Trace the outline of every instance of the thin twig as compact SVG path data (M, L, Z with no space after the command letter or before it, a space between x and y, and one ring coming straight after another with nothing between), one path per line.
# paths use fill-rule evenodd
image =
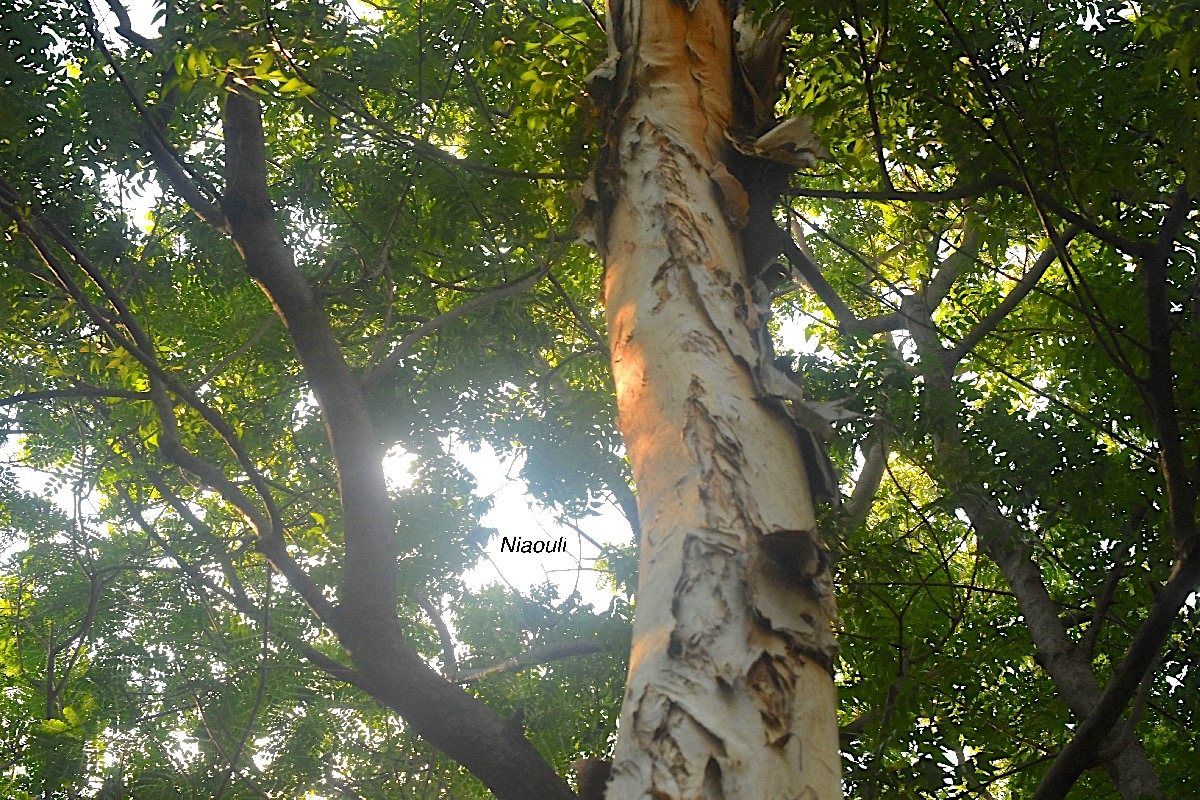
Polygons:
M493 674L518 672L528 666L581 655L588 655L603 651L607 648L597 639L576 639L536 647L517 656L486 667L460 672L455 681L463 684L474 683Z

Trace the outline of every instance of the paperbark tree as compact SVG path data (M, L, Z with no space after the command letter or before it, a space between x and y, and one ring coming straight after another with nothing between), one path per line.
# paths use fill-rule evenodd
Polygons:
M817 530L811 490L797 439L804 436L767 384L777 378L765 331L764 279L747 268L746 250L770 246L772 225L747 231L751 219L770 218L774 196L754 182L810 159L819 145L805 137L788 142L785 155L764 153L759 136L778 129L762 96L773 89L779 41L744 28L739 42L729 5L719 1L632 0L609 4L609 58L591 77L592 92L605 105L606 138L589 197L594 239L605 261L604 293L620 423L637 488L642 530L638 598L629 675L607 798L711 798L779 800L841 797L833 666L837 647L831 631L835 613L827 552ZM753 81L753 68L766 69L766 80ZM802 119L784 124L802 130Z

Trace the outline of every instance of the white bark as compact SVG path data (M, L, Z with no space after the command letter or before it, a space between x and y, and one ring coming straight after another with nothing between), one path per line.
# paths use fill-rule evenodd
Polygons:
M837 649L832 632L835 613L826 551L817 534L810 492L791 422L757 387L759 321L744 271L741 237L729 208L728 132L734 121L731 21L721 0L698 0L693 9L675 0L612 1L609 8L611 57L592 85L609 99L609 147L597 170L595 234L606 263L606 305L621 426L637 487L643 531L633 649L608 799L823 800L841 797L835 697L831 672Z

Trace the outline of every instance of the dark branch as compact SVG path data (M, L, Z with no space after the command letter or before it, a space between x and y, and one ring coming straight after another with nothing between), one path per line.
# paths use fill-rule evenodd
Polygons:
M148 109L112 55L99 32L90 4L88 4L87 28L93 41L116 76L125 93L143 120L143 143L151 155L156 165L174 189L200 219L221 232L228 233L228 224L219 208L210 198L216 196L216 192L187 167L185 160L170 143L156 118ZM119 0L108 0L109 4L119 8ZM199 186L204 186L208 196L201 190Z
M64 398L113 398L147 400L151 398L149 392L90 386L81 385L69 388L28 391L0 398L0 408L21 403Z
M866 34L857 0L851 0L855 26L857 46L863 71L864 87L872 129L872 136L881 177L882 184L888 192L894 190L887 162L873 84L873 70L866 48Z
M1101 629L1115 598L1115 592L1125 573L1125 562L1133 545L1135 533L1141 526L1148 511L1148 506L1142 505L1137 508L1122 532L1118 545L1113 554L1113 567L1109 570L1102 588L1096 598L1094 610L1088 615L1090 625L1080 643L1080 648L1090 660Z
M464 684L477 682L483 678L493 674L518 672L529 666L581 655L588 655L604 651L606 647L597 640L577 639L537 647L510 659L486 667L464 671L458 674L456 681Z
M1006 185L998 175L977 182L954 187L944 190L922 191L912 191L891 189L883 191L838 190L813 188L790 188L786 194L792 196L819 199L868 200L886 202L906 202L939 203L983 196Z
M117 18L119 24L114 28L118 34L131 43L149 52L156 52L159 41L146 38L133 29L129 14L119 0L106 0L107 5Z
M1166 215L1153 247L1141 261L1148 335L1148 375L1144 387L1154 420L1173 536L1177 555L1182 555L1194 549L1197 537L1195 514L1197 499L1196 487L1189 470L1175 402L1176 383L1171 350L1171 328L1168 268L1174 249L1174 242L1192 207L1192 200L1185 185L1181 185Z
M1030 269L1004 299L990 312L960 341L944 355L944 363L951 366L955 365L969 353L990 333L998 326L1037 284L1051 265L1056 261L1060 252L1079 232L1078 226L1071 226L1065 229L1061 235L1058 247L1052 246L1043 251Z
M449 683L429 666L403 635L396 612L398 549L395 520L382 469L382 452L361 385L351 371L319 297L308 284L281 235L267 185L267 153L260 106L255 98L233 93L227 97L224 116L226 188L221 204L247 272L262 288L286 326L307 379L321 410L338 475L344 537L344 553L340 598L339 635L359 674L356 684L399 713L418 735L468 768L502 800L525 800L530 797L566 800L574 797L564 782L521 733L472 696ZM281 537L270 541L282 549Z
M889 314L860 320L823 276L820 269L803 251L790 236L781 237L784 256L833 314L841 330L846 333L859 332L875 333L903 328L904 324L899 315Z
M455 680L458 672L458 666L455 651L455 643L446 624L439 611L428 598L421 594L414 595L416 601L434 626L438 634L443 653L443 673L449 680Z
M1062 800L1084 771L1100 765L1098 755L1103 751L1106 738L1119 722L1123 712L1144 681L1151 680L1150 669L1157 660L1163 643L1169 634L1179 610L1193 592L1200 588L1200 558L1194 555L1177 562L1170 578L1156 596L1149 613L1135 635L1125 655L1095 706L1075 729L1073 738L1054 760L1033 796L1033 800Z
M471 299L455 307L420 325L406 335L383 359L377 367L365 376L363 382L364 390L368 392L393 371L414 345L422 339L448 324L475 310L491 305L518 294L532 287L549 274L548 267L540 267L513 281L502 285L491 290L486 294Z

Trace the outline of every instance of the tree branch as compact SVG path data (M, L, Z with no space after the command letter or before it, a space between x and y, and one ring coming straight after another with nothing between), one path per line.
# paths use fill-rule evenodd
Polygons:
M1104 585L1096 597L1094 609L1088 617L1090 621L1089 627L1080 642L1079 647L1090 660L1093 656L1096 643L1106 617L1114 601L1116 589L1125 573L1125 561L1133 545L1133 536L1141 525L1148 511L1148 506L1142 505L1137 508L1123 530L1117 547L1113 554L1113 566L1107 574Z
M840 190L811 188L789 188L787 194L791 196L820 199L860 200L933 203L949 202L957 200L982 196L1006 185L1000 176L991 176L981 181L954 187L944 190L922 191L912 191L891 189L884 191Z
M222 495L253 523L260 536L268 537L281 526L278 509L261 474L245 449L236 431L213 409L174 375L158 363L155 344L143 329L121 294L72 237L38 214L27 215L21 206L19 195L0 177L0 208L16 222L19 231L33 246L50 270L58 284L110 340L114 346L125 350L145 368L151 385L149 399L154 403L162 428L163 454L188 469L197 469L196 474L215 488L222 487ZM250 498L218 469L192 456L181 443L173 403L167 394L168 388L199 414L217 434L237 459L263 503L263 510L258 509ZM67 264L58 257L50 242L61 248L99 291L115 313L115 319L96 304L72 276Z
M865 32L857 0L851 0L857 46L863 71L864 87L872 129L872 136L881 175L881 182L886 191L894 191L886 159L878 110L876 105L871 63L866 50Z
M129 42L149 52L156 52L158 48L158 40L149 39L136 32L132 26L130 16L120 0L105 0L108 6L118 20L118 24L115 28L116 32Z
M885 314L861 320L822 275L820 269L803 251L791 236L781 236L783 255L831 312L839 325L839 329L845 333L861 332L876 333L904 328L902 319L896 314Z
M243 590L231 592L214 583L193 564L185 559L147 522L126 488L118 482L116 489L126 503L135 522L175 563L178 567L195 585L222 598L247 618L256 619L258 611ZM305 642L284 640L288 645L294 648L313 664L336 679L360 688L358 673Z
M940 264L925 290L925 301L928 308L935 309L949 293L954 284L964 271L971 267L976 261L981 241L981 231L968 219L965 224L963 238L954 252L945 258Z
M106 62L113 71L127 96L143 120L143 144L151 154L152 159L174 189L200 219L219 231L228 234L228 224L220 210L210 197L217 197L214 188L205 184L208 196L197 185L204 184L193 171L188 168L184 159L170 143L160 125L144 103L112 55L99 32L93 10L89 1L86 5L88 33ZM112 8L124 10L117 0L106 0ZM128 16L124 17L123 24L128 25Z
M944 190L922 191L889 190L885 191L861 190L843 190L812 188L789 188L789 196L819 199L848 200L865 200L883 202L901 202L940 203L982 196L1001 188L1015 191L1032 199L1068 222L1087 232L1125 254L1136 256L1145 253L1145 245L1118 235L1068 207L1050 196L1040 192L1032 193L1020 180L1008 175L996 173L987 176L983 180Z
M438 634L443 653L443 674L450 680L455 680L458 673L458 666L455 651L455 643L446 624L439 611L424 594L417 594L413 597L434 626Z
M529 272L513 281L490 290L485 294L471 299L455 307L420 325L404 337L382 360L376 367L365 375L363 381L364 392L369 392L391 373L417 342L449 323L461 318L473 311L496 303L520 293L532 287L549 274L548 266L543 266Z
M1197 537L1195 511L1197 500L1196 486L1189 472L1175 401L1176 378L1172 362L1170 304L1168 293L1168 269L1175 238L1185 222L1192 207L1192 200L1184 183L1177 191L1152 248L1141 261L1148 335L1148 376L1144 384L1159 443L1160 457L1176 553L1179 557L1195 548Z
M474 683L486 677L494 674L518 672L529 666L581 655L587 655L604 651L606 647L597 640L576 639L536 647L517 656L489 666L460 672L455 678L456 682L464 684Z
M147 471L146 477L163 498L189 526L216 547L222 550L221 567L229 586L230 590L239 602L249 604L249 600L241 579L228 557L225 540L213 533L211 527L197 516L182 498L169 487L161 475L154 471Z
M1144 385L1159 441L1170 523L1177 556L1171 575L1153 601L1149 614L1139 627L1098 702L1076 728L1073 737L1051 765L1034 795L1034 800L1057 800L1064 797L1085 770L1099 765L1097 754L1106 749L1103 744L1144 681L1153 680L1152 671L1181 607L1200 586L1200 549L1197 545L1195 512L1197 500L1196 489L1189 476L1174 404L1175 379L1171 359L1171 339L1167 272L1175 238L1189 215L1193 202L1185 186L1179 187L1152 247L1143 252L1142 265L1149 339L1149 376Z
M928 384L926 414L935 437L935 477L949 489L956 503L965 512L977 534L981 548L998 567L1016 597L1035 648L1038 663L1043 666L1066 705L1080 719L1095 713L1103 697L1095 674L1083 651L1069 640L1058 607L1048 591L1040 568L1031 556L1030 548L1014 530L1014 525L971 475L971 465L958 416L961 411L934 323L920 295L906 297L902 309L910 321L910 331L919 354L921 372ZM1124 748L1112 766L1114 781L1124 797L1137 797L1144 791L1157 791L1158 781L1140 743Z
M842 522L843 528L848 531L858 528L866 519L874 503L888 459L888 448L880 438L871 438L864 445L864 463L850 498L845 507Z
M1137 632L1099 700L1075 729L1072 739L1057 756L1044 776L1031 800L1062 800L1084 771L1100 765L1097 756L1103 749L1105 739L1119 721L1122 713L1143 682L1153 678L1148 672L1155 662L1180 610L1190 595L1200 588L1200 558L1191 555L1177 561L1169 579L1156 596L1149 613Z
M563 300L571 314L587 338L593 342L600 352L608 353L608 343L605 337L596 329L587 316L552 273L547 270L547 278L557 293Z
M990 333L998 326L1037 284L1051 265L1056 261L1060 252L1080 231L1079 226L1071 225L1062 232L1058 246L1049 247L1041 253L1031 268L996 307L991 311L962 338L954 347L949 349L942 357L945 364L951 367L957 364L968 354Z
M69 388L26 391L0 398L0 408L21 403L62 398L114 398L148 400L151 396L149 392L81 385Z

